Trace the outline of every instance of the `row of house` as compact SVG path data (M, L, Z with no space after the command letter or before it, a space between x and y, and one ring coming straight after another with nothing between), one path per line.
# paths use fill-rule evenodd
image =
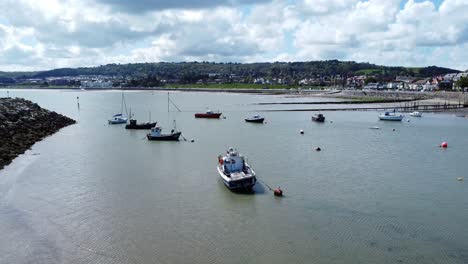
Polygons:
M442 76L438 76L430 78L417 78L409 76L397 76L394 81L385 82L381 83L370 83L363 85L364 81L368 78L363 78L363 76L356 76L348 78L347 82L348 86L359 86L369 90L399 90L422 91L449 90L459 90L461 87L456 87L455 83L463 77L468 77L468 72L461 72L463 73L447 74Z
M251 83L269 85L277 84L282 85L321 86L337 86L373 90L404 90L423 91L446 90L460 89L453 84L463 77L468 77L468 70L466 72L442 75L429 78L418 78L410 76L397 76L392 80L387 80L379 82L372 82L365 84L371 76L361 75L348 77L344 77L339 75L323 76L315 76L299 79L295 79L291 77L261 77L253 78L232 74L223 76L216 73L209 73L206 78L200 79L195 83L200 84L246 83ZM117 86L123 87L132 82L132 77L91 75L77 76L55 77L28 79L21 82L25 84L34 84L44 86L50 85L59 86L68 86L86 88L111 88ZM182 81L177 78L160 80L162 85L169 84L177 84Z

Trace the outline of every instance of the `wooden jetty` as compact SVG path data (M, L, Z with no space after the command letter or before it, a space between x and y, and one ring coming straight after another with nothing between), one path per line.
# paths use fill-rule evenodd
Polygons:
M413 103L406 103L403 105L376 106L374 107L353 107L331 108L313 108L291 109L263 110L261 111L271 111L269 112L278 111L392 111L394 110L400 112L414 112L412 111L429 112L442 111L462 109L468 107L468 103L464 103L452 104L448 103L426 104L419 104L415 102Z

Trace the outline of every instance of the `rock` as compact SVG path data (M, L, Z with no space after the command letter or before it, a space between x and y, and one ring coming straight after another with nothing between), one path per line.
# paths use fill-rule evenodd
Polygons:
M60 114L42 108L37 104L27 100L19 98L0 98L0 170L17 156L23 153L33 145L34 143L66 126L76 123L76 121Z

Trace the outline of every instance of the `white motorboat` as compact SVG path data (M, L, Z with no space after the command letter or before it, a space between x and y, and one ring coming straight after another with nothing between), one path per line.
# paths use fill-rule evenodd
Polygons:
M227 188L234 190L248 190L252 188L255 184L257 180L256 175L253 169L246 162L244 157L231 147L227 150L226 154L218 156L218 162L217 169L220 176Z
M393 112L386 112L383 114L379 115L379 119L381 120L388 121L402 121L404 117L403 115L397 115Z
M422 117L422 113L421 113L417 111L410 113L409 115L413 117Z

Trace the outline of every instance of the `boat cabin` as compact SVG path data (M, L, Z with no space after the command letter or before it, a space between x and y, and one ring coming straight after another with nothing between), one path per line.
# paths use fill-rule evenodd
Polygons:
M224 172L228 175L232 173L244 171L245 163L244 157L238 154L239 153L231 148L227 151L227 156L222 157L222 162L224 170Z
M156 137L161 136L161 131L162 131L161 127L157 126L156 126L152 128L151 131L151 136Z

